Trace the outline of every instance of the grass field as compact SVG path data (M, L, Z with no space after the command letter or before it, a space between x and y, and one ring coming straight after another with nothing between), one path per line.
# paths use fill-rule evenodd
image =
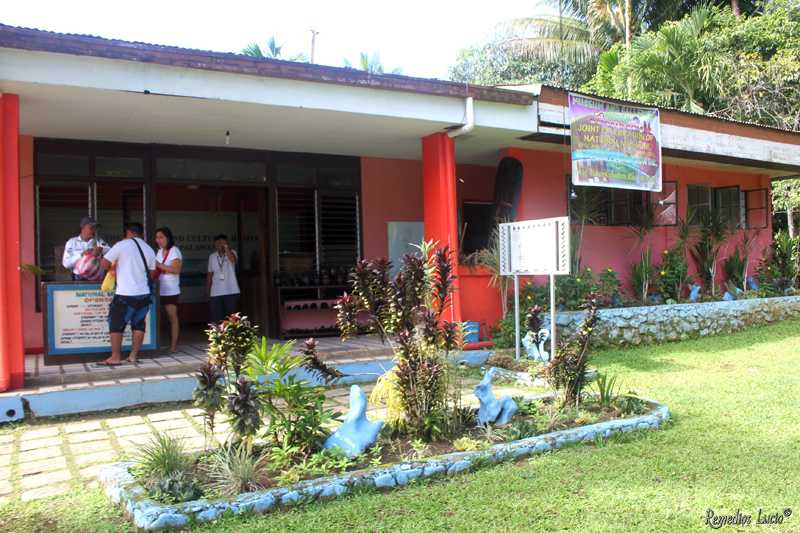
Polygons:
M202 527L200 531L337 531L360 530L536 531L547 530L594 531L708 531L705 520L710 508L716 514L752 514L754 523L760 508L764 515L792 510L782 525L750 526L760 531L800 529L800 321L791 321L736 334L674 344L600 352L592 362L603 371L618 375L624 386L669 405L674 419L665 429L617 438L601 446L584 445L442 481L423 483L387 494L363 493L321 505L315 503L286 513L230 518ZM31 503L12 501L0 507L0 531L122 531L131 529L118 510L107 503L99 490L77 490L69 495Z

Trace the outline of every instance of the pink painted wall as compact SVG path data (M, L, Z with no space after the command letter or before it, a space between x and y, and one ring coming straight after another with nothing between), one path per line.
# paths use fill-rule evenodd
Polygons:
M422 165L420 161L363 157L361 161L361 189L363 254L364 258L388 257L387 223L391 221L423 221L423 198ZM457 189L459 198L469 201L492 200L494 190L494 167L473 165L456 165Z
M567 184L565 176L570 173L570 154L512 148L504 151L503 155L515 156L523 164L524 178L518 220L567 215ZM623 284L628 290L632 264L638 259L642 249L630 228L619 226L586 226L582 243L582 263L596 271L610 267L619 272ZM678 182L678 217L687 217L688 185L705 185L710 187L739 186L741 190L769 188L770 178L765 175L664 163L662 180ZM644 244L652 247L654 259L658 262L662 252L673 244L677 238L676 227L656 227L648 236ZM755 266L761 258L764 249L771 241L771 217L767 216L768 228L761 230L748 230L756 235L751 256L751 266ZM745 233L740 229L723 247L716 283L724 281L722 262L740 243ZM696 274L695 264L690 260L690 274Z
M19 140L20 182L21 252L21 259L23 263L36 264L35 237L35 190L33 166L33 137L22 135ZM42 312L36 312L36 293L37 289L35 276L28 272L22 272L23 321L23 335L26 352L41 352L43 345L43 335Z

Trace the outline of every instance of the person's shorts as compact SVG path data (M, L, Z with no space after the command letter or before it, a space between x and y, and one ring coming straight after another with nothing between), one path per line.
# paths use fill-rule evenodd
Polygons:
M115 295L110 305L109 312L109 333L123 333L126 326L130 324L132 331L140 331L144 332L146 329L146 318L151 301L150 295L136 296L129 296Z
M160 300L159 300L161 305L177 305L179 302L179 294L175 294L177 295L162 296L164 295L160 296Z

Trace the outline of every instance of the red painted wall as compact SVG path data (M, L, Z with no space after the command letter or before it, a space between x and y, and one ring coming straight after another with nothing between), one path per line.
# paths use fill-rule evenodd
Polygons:
M422 161L363 157L361 161L361 188L363 255L365 258L388 257L387 223L391 221L423 221L423 200ZM460 198L467 201L488 201L493 200L495 168L490 166L470 165L456 165L457 190Z

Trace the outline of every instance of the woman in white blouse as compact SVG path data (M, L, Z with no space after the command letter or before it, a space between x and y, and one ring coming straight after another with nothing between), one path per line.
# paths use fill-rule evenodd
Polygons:
M159 291L161 304L163 305L170 324L171 341L170 346L170 353L176 352L180 327L177 310L180 291L180 275L182 264L182 255L179 249L174 243L174 238L170 229L166 227L156 229L155 238L158 249L156 257L156 269L153 274L159 279L160 285Z

